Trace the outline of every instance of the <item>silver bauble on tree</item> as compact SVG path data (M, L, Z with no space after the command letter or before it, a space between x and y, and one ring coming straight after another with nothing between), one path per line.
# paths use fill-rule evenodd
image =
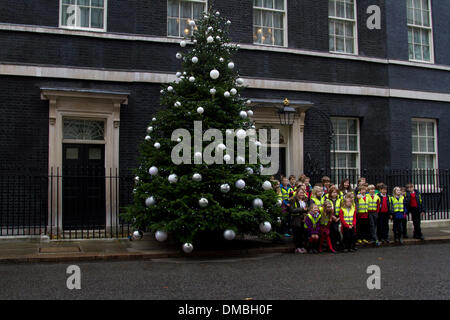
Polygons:
M145 201L145 205L148 207L150 207L156 204L156 201L154 197L152 196L148 197Z
M271 231L271 226L270 222L266 221L266 222L261 223L259 226L261 232L263 233L267 233Z
M190 243L184 243L182 246L182 248L183 252L188 253L188 254L192 252L194 248L192 244Z
M234 231L230 229L226 230L225 230L223 235L226 240L230 241L234 239L236 235Z
M223 193L227 193L229 192L231 188L230 188L229 184L222 184L220 187L221 192Z
M143 235L141 231L136 230L136 231L133 232L132 237L133 240L141 240L143 237Z
M149 170L149 174L152 176L154 176L158 174L158 168L156 166L152 166Z
M253 200L253 207L256 209L262 208L263 206L263 201L261 199L257 198Z
M155 237L157 241L162 242L166 241L168 237L168 236L167 232L158 230L155 234Z

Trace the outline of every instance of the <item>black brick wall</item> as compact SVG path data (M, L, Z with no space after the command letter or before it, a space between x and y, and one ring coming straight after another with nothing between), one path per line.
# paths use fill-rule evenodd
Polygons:
M386 58L387 54L386 41L386 17L384 13L386 13L385 0L358 0L357 3L358 47L359 55L362 56ZM381 10L381 30L373 29L371 30L367 28L367 20L370 16L367 12L367 8L372 5L378 5Z

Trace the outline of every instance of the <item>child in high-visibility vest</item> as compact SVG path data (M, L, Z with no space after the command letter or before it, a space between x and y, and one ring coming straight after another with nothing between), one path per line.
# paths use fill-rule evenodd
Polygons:
M356 226L357 222L356 217L356 208L354 204L352 196L346 196L343 201L343 205L342 206L339 214L342 228L344 248L349 252L353 252L356 251Z
M380 206L380 200L379 196L375 194L375 185L369 185L368 188L369 193L366 197L368 209L368 217L370 234L370 238L371 242L377 246L381 245L378 240L377 233L378 218L378 214Z
M295 253L306 253L305 244L304 246L305 235L306 229L305 231L304 224L305 215L308 211L308 200L304 191L301 187L297 192L295 196L291 201L291 204L289 208L291 217L291 224L293 231L293 238L296 249L295 248Z
M391 210L390 207L390 197L387 192L387 186L383 183L379 186L380 192L378 196L380 199L380 203L378 217L378 239L384 243L389 243L389 218Z
M332 253L336 253L331 242L330 233L330 224L337 219L335 215L333 204L328 200L326 200L323 205L321 209L320 228L320 237L319 252L322 252L322 246L324 241L326 240L329 249Z
M405 204L405 198L402 194L400 187L395 187L393 191L393 196L390 197L390 205L392 218L393 222L393 226L394 240L396 243L403 244L402 236L404 235L403 228L403 221L406 215Z
M330 236L332 245L334 249L338 250L342 249L342 244L341 235L339 229L339 216L341 205L344 199L339 196L339 191L336 186L331 186L327 195L324 197L325 201L329 201L332 203L334 211L335 219L332 219L330 226Z
M318 253L318 248L320 228L320 220L321 216L319 206L313 203L312 203L309 208L308 212L305 217L305 221L304 226L307 232L308 236L308 247L307 249L309 253Z
M355 200L356 204L357 212L357 220L358 226L357 239L358 237L357 244L369 243L368 239L369 237L369 233L368 210L366 196L367 187L362 183L359 188L359 192Z
M311 198L310 196L310 201L311 205L313 203L320 207L322 204L323 189L319 186L315 186L312 191Z

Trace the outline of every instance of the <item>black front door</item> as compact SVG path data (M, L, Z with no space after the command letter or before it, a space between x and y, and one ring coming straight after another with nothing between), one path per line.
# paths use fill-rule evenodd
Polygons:
M63 144L62 196L62 206L63 210L62 214L63 230L89 229L101 229L105 227L106 208L105 207L105 146L92 144Z

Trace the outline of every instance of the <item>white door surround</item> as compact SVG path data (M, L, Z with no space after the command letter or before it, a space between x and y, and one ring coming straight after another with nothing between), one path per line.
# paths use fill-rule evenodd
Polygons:
M292 174L297 177L303 173L304 169L304 156L303 152L304 148L304 123L306 111L313 106L312 102L307 101L291 100L289 106L294 108L296 111L293 124L288 129L287 141L286 156L287 160L286 167L286 175L288 176ZM254 113L252 119L256 124L259 127L266 125L274 127L280 127L280 120L278 116L278 109L283 107L284 98L276 99L257 99L251 99L251 106Z
M100 143L105 145L105 176L109 176L110 168L114 174L119 167L119 143L120 111L121 105L128 104L129 93L98 90L93 90L61 88L41 88L41 100L49 100L49 142L48 165L49 175L56 176L57 172L61 175L62 165L63 118L71 118L93 120L100 120L105 122L104 141L87 141L79 140L70 142L83 143ZM53 185L49 185L49 225L54 229L62 230L62 184L59 177L52 180ZM118 211L116 204L115 193L110 194L108 190L116 190L115 179L105 179L106 187L106 227L113 226L117 220L115 215Z

